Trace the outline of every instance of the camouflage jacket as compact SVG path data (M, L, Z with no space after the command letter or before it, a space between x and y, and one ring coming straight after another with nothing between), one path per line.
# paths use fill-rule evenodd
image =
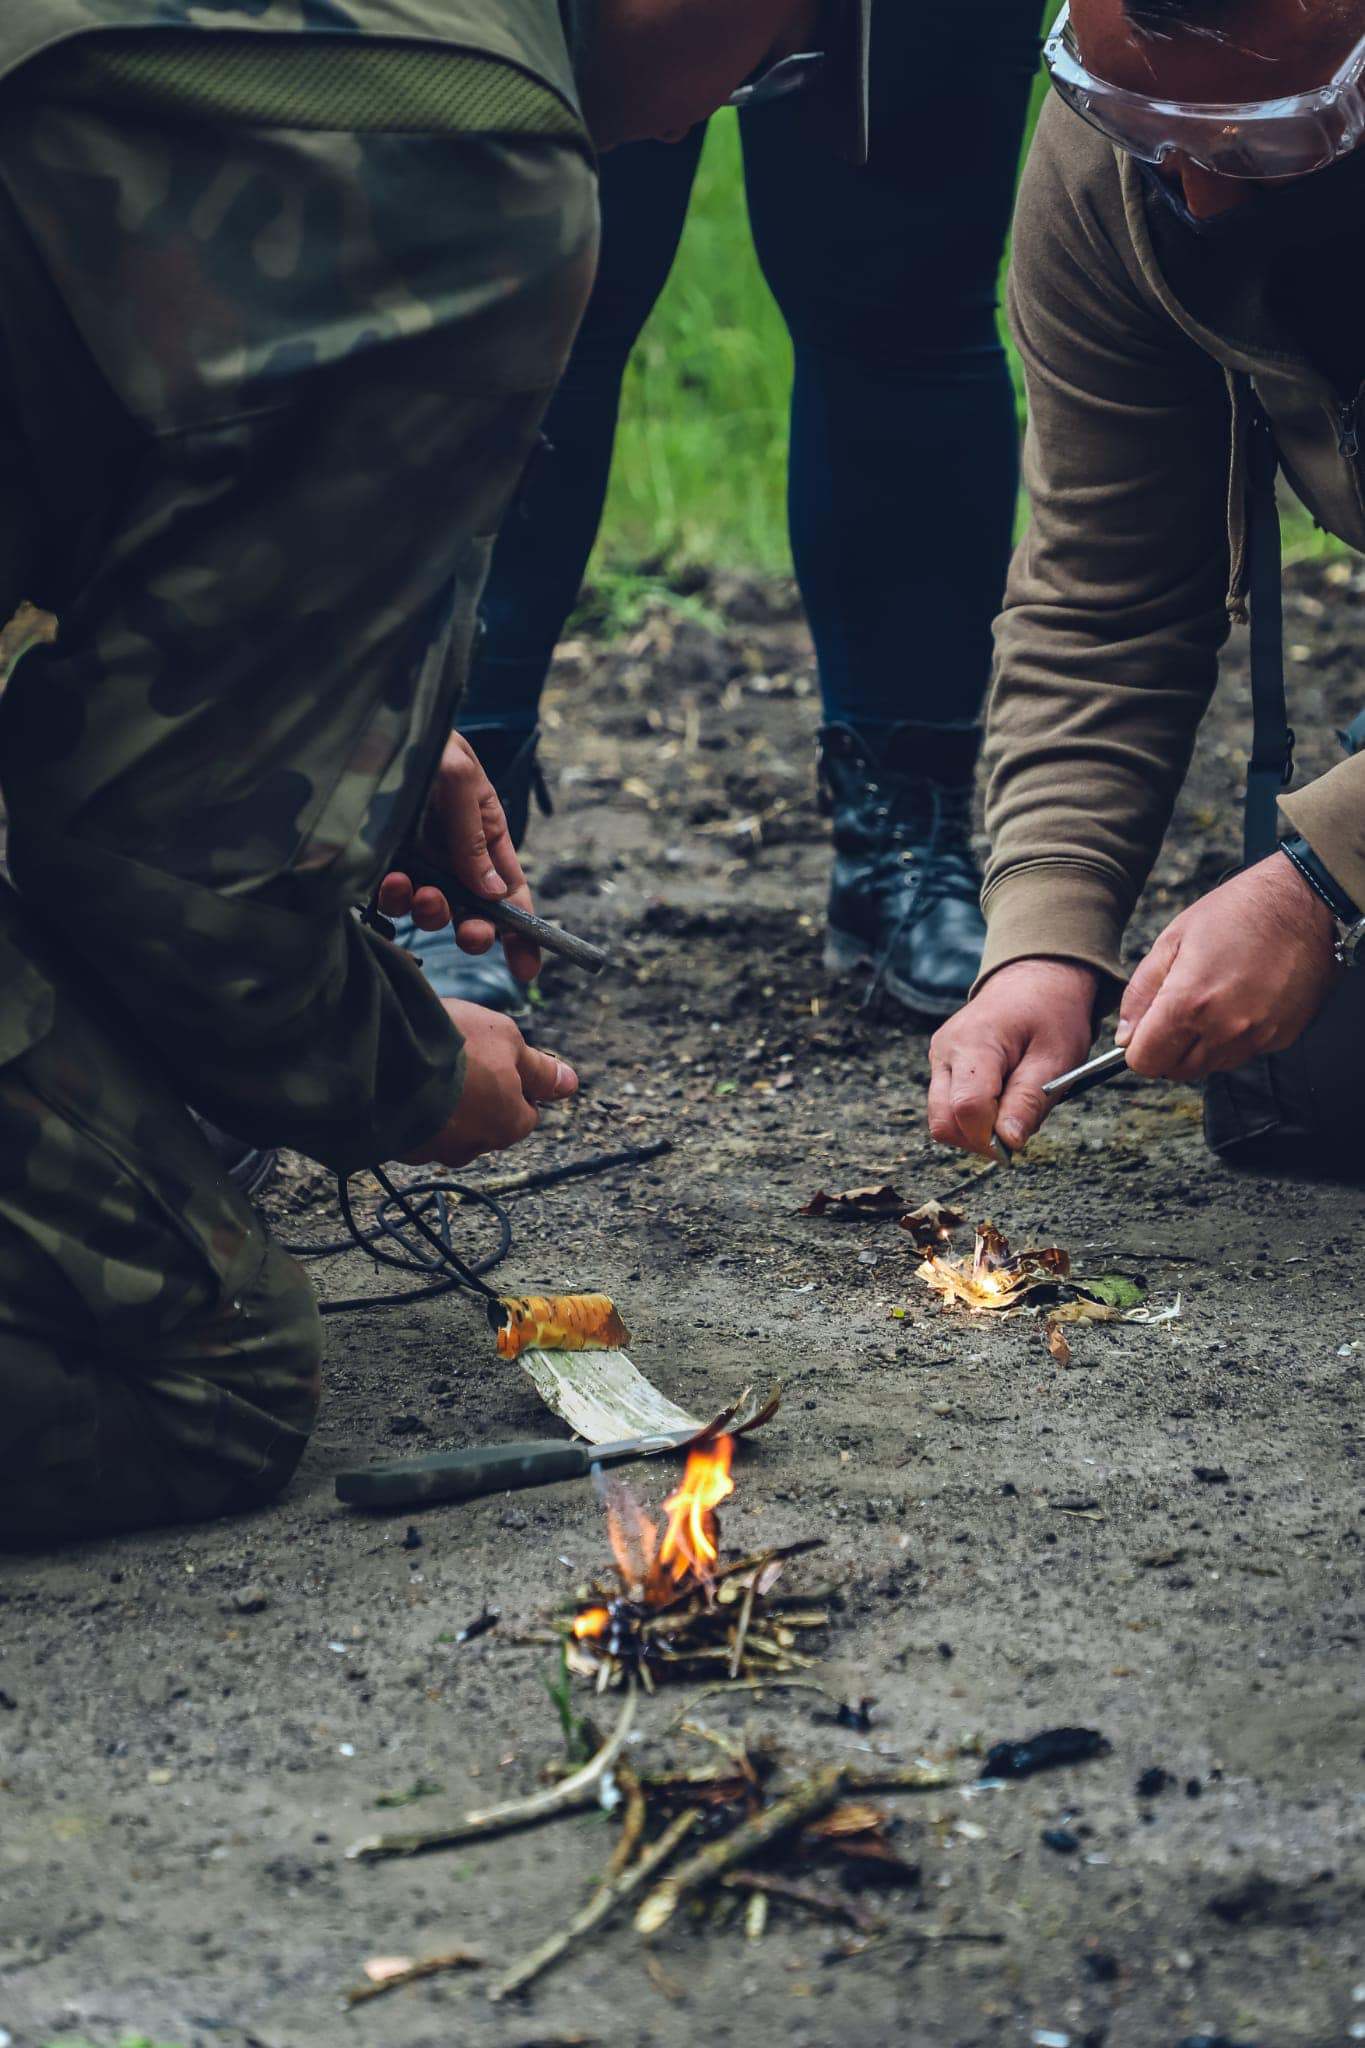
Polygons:
M0 622L23 596L61 618L58 644L26 656L0 698L0 760L13 879L38 922L80 905L62 969L136 1036L186 1101L241 1137L284 1143L346 1171L413 1150L441 1127L461 1092L462 1042L412 961L357 926L347 907L366 898L419 809L455 708L491 541L524 466L590 289L596 242L595 176L581 144L545 127L389 132L378 122L308 130L163 119L157 107L85 93L85 73L122 61L115 39L79 33L97 23L328 29L342 72L356 53L356 26L468 35L506 78L503 53L556 115L573 82L559 0L347 0L301 0L0 0L0 69L65 39L73 48L41 91L14 90L0 122ZM0 1064L38 1041L52 1012L50 969L23 932L0 927Z
M34 57L65 40L100 29L206 29L218 32L367 35L473 50L511 62L553 88L578 109L571 50L582 45L593 0L0 0L0 79Z

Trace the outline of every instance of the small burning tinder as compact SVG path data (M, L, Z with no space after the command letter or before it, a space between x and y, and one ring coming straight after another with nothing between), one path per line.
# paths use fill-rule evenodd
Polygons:
M963 1220L957 1213L932 1203L900 1220L925 1256L915 1276L940 1296L945 1311L1012 1316L1024 1314L1042 1316L1047 1347L1059 1365L1071 1365L1072 1353L1065 1326L1089 1322L1168 1322L1180 1315L1180 1299L1167 1309L1146 1308L1143 1286L1129 1276L1113 1273L1087 1279L1073 1274L1069 1253L1057 1247L1013 1252L1007 1239L991 1222L982 1222L975 1230L972 1253L965 1256L952 1255L947 1248Z
M915 1276L944 1297L944 1307L959 1306L972 1313L991 1312L1017 1307L1041 1289L1057 1290L1058 1283L1070 1279L1071 1263L1068 1252L1055 1248L1011 1252L1009 1242L991 1222L984 1222L976 1228L973 1250L968 1257L952 1257L945 1250L929 1249Z
M736 1678L779 1677L809 1667L812 1660L795 1649L802 1636L828 1627L828 1614L809 1597L774 1595L787 1559L820 1546L817 1538L727 1563L721 1560L718 1508L735 1491L731 1471L735 1439L723 1434L691 1452L681 1485L664 1501L662 1526L644 1512L625 1483L614 1479L605 1487L608 1527L615 1562L616 1584L596 1587L564 1623L571 1669L596 1679L600 1691L635 1677L650 1691L659 1678L713 1676Z

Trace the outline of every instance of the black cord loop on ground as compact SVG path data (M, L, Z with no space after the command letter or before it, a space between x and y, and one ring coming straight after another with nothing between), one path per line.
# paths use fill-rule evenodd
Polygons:
M337 1176L338 1203L349 1234L336 1240L306 1244L283 1243L282 1248L301 1260L329 1258L359 1249L379 1263L413 1275L441 1274L430 1286L379 1296L362 1296L319 1301L322 1315L403 1307L455 1291L467 1292L484 1301L494 1326L502 1320L500 1296L482 1278L506 1260L512 1245L512 1221L505 1207L489 1193L455 1181L425 1179L404 1190L396 1187L381 1168L370 1169L384 1196L370 1228L358 1223L353 1213L348 1176ZM516 1174L498 1184L500 1193L523 1193L646 1163L672 1150L671 1138L659 1138L640 1145L591 1154L557 1165ZM493 1252L469 1264L453 1249L449 1195L484 1209L498 1221L499 1241ZM424 1243L416 1245L404 1231L414 1232ZM382 1248L387 1240L399 1247L396 1251Z
M506 1209L491 1196L454 1180L424 1180L409 1189L399 1190L380 1169L372 1169L384 1195L370 1227L363 1226L354 1215L347 1176L337 1176L338 1202L348 1235L319 1244L284 1246L301 1260L330 1258L359 1248L378 1263L415 1276L440 1274L431 1285L392 1293L321 1300L318 1309L325 1315L402 1307L456 1291L468 1291L493 1305L499 1298L482 1278L506 1260L512 1244L512 1221ZM449 1195L487 1210L497 1221L500 1237L494 1250L469 1264L453 1249Z

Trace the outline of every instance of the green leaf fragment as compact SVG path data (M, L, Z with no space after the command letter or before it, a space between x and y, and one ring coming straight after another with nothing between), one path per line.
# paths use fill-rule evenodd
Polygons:
M1071 1284L1081 1295L1121 1311L1127 1311L1142 1305L1146 1299L1146 1290L1130 1277L1122 1274L1107 1274L1094 1277L1074 1277Z

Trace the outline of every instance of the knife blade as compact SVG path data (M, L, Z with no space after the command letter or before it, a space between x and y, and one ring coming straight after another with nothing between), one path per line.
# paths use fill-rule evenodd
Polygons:
M1128 1070L1126 1048L1115 1047L1043 1085L1042 1093L1051 1099L1063 1095L1070 1099L1074 1099Z

